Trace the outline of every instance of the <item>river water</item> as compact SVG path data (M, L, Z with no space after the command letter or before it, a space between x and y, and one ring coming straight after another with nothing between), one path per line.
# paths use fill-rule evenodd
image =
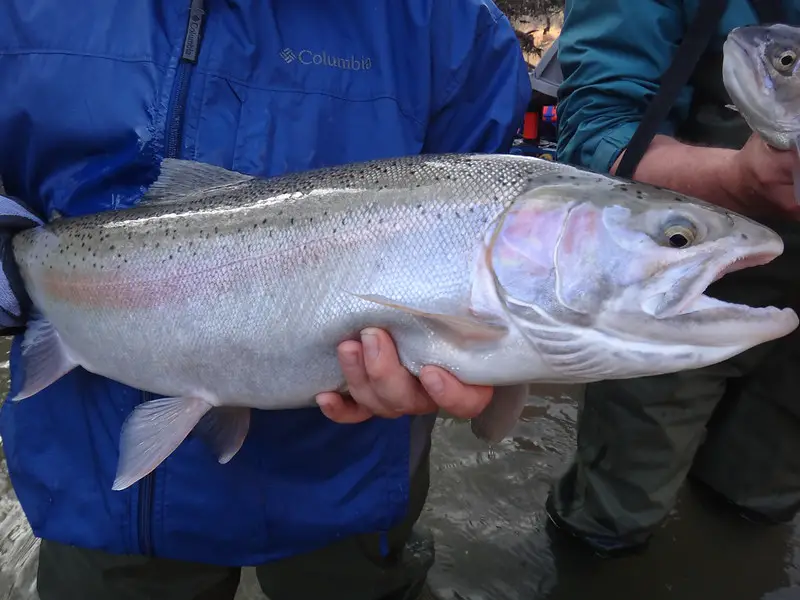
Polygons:
M764 528L716 511L694 496L690 489L684 490L675 509L659 531L645 554L622 559L603 560L577 550L571 540L548 536L543 505L550 482L565 468L575 443L579 388L553 388L531 399L512 436L491 450L473 437L467 424L450 419L440 419L434 432L432 486L421 523L435 533L437 560L429 581L442 600L586 600L612 598L621 600L800 600L800 517L793 524ZM4 459L0 473L0 600L35 600L36 543L7 478ZM246 570L237 600L263 600L251 570ZM0 338L0 392L7 386L7 340Z

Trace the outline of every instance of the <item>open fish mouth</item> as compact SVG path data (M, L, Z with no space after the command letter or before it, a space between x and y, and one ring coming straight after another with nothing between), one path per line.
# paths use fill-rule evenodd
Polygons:
M757 307L720 300L705 294L711 284L728 274L748 268L766 265L783 253L777 250L743 253L733 258L709 264L700 262L675 284L664 292L652 295L643 303L643 309L658 320L676 320L712 322L731 322L741 334L740 327L761 327L760 333L769 338L779 337L793 331L798 325L798 315L791 309L772 306ZM731 336L737 336L738 332L733 331Z

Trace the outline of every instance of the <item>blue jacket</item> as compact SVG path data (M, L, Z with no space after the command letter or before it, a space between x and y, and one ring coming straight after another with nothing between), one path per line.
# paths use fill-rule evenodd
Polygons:
M4 0L0 5L0 170L8 192L29 202L44 213L86 214L131 204L153 178L156 157L179 156L264 176L352 161L425 152L508 150L531 94L526 70L513 29L490 0L206 0L205 12L190 13L190 0ZM316 409L256 413L244 447L230 463L220 466L203 443L191 437L153 474L126 491L112 492L122 420L149 395L77 369L37 396L2 407L0 428L12 482L36 536L116 553L146 554L225 565L256 564L315 549L356 533L387 530L401 519L407 507L411 419L373 419L357 426L334 425ZM11 354L12 393L20 387L19 339Z
M558 55L565 81L559 90L558 115L559 119L558 160L606 173L630 141L650 99L656 93L660 76L667 67L697 9L699 0L567 0L564 25L560 37ZM720 50L729 31L735 27L757 23L757 18L748 0L730 0L716 35L711 42L712 48ZM660 134L674 135L676 124L687 117L692 95L691 87L687 86L674 106L671 116L661 127ZM782 0L788 23L800 24L800 0Z

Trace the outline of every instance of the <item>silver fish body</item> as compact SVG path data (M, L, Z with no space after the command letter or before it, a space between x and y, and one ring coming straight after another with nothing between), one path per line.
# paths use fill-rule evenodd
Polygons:
M423 318L357 297L377 293L402 305L453 314L452 310L470 306L477 250L490 225L527 183L508 162L497 161L487 173L467 173L469 162L426 163L418 161L400 168L389 166L368 173L335 171L333 180L290 178L273 182L252 179L187 202L162 204L59 221L45 228L26 231L14 240L15 253L34 303L55 326L66 347L84 368L127 384L168 396L201 395L215 405L242 405L265 410L311 406L317 392L337 389L343 382L335 347L367 326L386 327L395 338L404 361L415 373L423 364L441 364L469 382L516 383L538 357L520 337L493 350L492 358L480 357L433 333ZM536 375L545 374L544 365L533 367ZM532 174L550 166L535 164Z
M527 382L582 382L662 373L707 365L794 330L798 317L789 309L737 307L702 296L702 290L724 271L769 261L783 251L779 236L757 223L674 193L527 157L466 155L407 157L262 179L188 161L165 160L160 178L136 208L56 221L15 235L13 253L37 313L25 339L26 382L17 399L33 395L75 366L165 397L136 408L123 429L116 489L127 487L156 467L196 427L225 462L234 456L248 430L249 410L313 407L315 394L344 386L335 346L367 327L386 328L395 340L402 363L415 373L425 364L443 366L467 383L500 385L496 400L520 411Z

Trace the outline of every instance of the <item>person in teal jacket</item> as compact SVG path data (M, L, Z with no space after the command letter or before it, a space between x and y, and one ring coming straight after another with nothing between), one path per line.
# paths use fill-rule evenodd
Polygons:
M800 368L800 334L796 332L783 339L760 346L716 366L678 374L588 385L580 414L575 461L551 490L546 507L554 525L588 543L598 553L612 555L640 549L674 505L679 488L688 476L706 496L721 500L749 519L771 523L791 520L800 505ZM770 265L730 274L712 286L710 294L729 301L799 307L800 230L792 186L792 170L796 161L795 153L774 151L749 130L741 118L724 106L730 102L721 81L721 48L727 33L736 27L760 22L768 8L774 21L800 25L800 1L783 2L730 0L706 51L632 173L633 178L684 192L754 217L778 231L785 241L785 254ZM698 8L701 0L568 0L558 54L565 80L559 91L558 160L614 175L632 138Z

